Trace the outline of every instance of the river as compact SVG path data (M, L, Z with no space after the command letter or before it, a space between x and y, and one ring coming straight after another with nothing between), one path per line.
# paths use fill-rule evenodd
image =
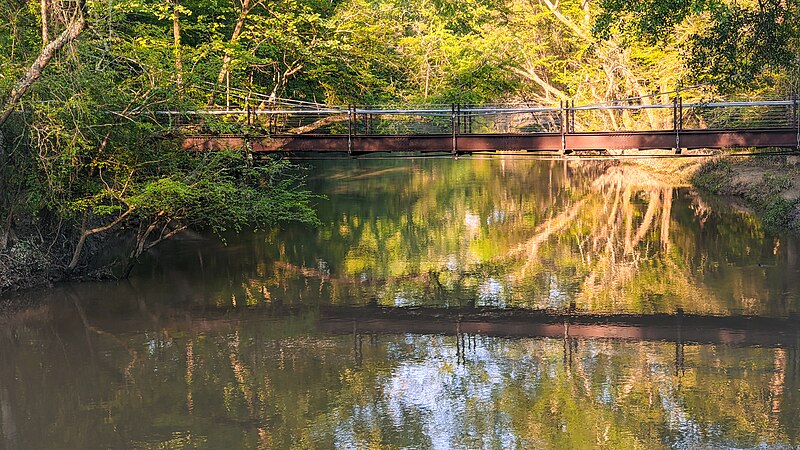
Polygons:
M318 195L319 228L294 227L218 238L189 236L161 245L125 281L71 284L10 295L0 319L0 448L600 448L795 447L800 445L800 271L798 238L768 231L756 215L728 201L665 182L641 168L604 162L477 158L327 160L309 162L308 185Z

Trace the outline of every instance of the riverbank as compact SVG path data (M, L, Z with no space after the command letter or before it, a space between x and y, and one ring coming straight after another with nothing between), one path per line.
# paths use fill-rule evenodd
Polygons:
M46 243L31 234L27 234L22 238L15 242L6 249L0 252L0 294L33 288L53 285L55 283L70 280L97 280L114 278L110 266L96 265L90 265L82 266L71 272L67 270L70 254L64 246L59 246ZM103 248L112 248L119 243L109 239L100 239L90 243L87 250L87 260L96 260L103 252Z
M53 259L44 254L38 246L28 241L22 241L16 243L7 250L0 252L0 293L47 285L59 277L54 272L55 265Z
M746 209L757 213L767 226L777 231L800 232L800 155L777 155L764 152L749 156L733 156L722 153L710 154L706 157L678 158L633 159L628 163L651 173L662 181L678 186L688 186L720 196L741 199L735 202L737 207Z
M800 231L800 155L770 155L747 157L715 157L702 163L691 176L692 185L717 195L739 197L745 200L748 206L757 212L767 226L777 230Z

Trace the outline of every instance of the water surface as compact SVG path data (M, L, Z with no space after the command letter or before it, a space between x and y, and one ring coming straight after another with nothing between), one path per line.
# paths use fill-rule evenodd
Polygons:
M159 247L128 281L69 285L14 295L0 321L0 448L523 448L796 447L800 442L800 333L786 322L799 314L797 239L765 230L758 217L723 200L663 182L639 168L596 162L460 159L318 161L309 173L309 184L319 195L320 228L294 228L227 238L227 245L214 238L186 238ZM394 321L393 308L458 311L538 310L579 315L611 314L677 318L604 329L602 324L580 333L565 320L562 334L485 317L483 325L439 317ZM747 324L681 333L682 315L726 318L751 315L776 319L773 327L754 332Z

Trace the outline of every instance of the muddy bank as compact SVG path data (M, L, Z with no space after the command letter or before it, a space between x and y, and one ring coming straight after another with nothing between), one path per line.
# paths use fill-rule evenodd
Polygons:
M16 243L5 251L0 252L0 294L5 292L47 285L60 278L56 263L52 257L48 256L36 245L27 241L22 241Z
M690 175L692 185L701 189L718 195L739 197L745 200L748 206L757 212L766 225L777 230L800 231L800 155L771 155L769 156L737 157L717 156L704 161Z
M75 237L43 238L40 233L32 232L30 227L25 227L23 237L16 239L0 252L0 295L10 292L38 287L51 286L56 283L69 280L76 281L117 279L123 275L119 262L125 254L120 250L127 248L126 243L120 236L100 237L87 242L80 264L72 271L67 270L72 254L71 243L75 242Z
M691 187L723 197L736 208L756 213L767 226L775 231L785 231L800 232L800 154L775 154L773 150L746 156L738 156L722 152L715 152L705 155L695 152L690 153L687 158L670 158L671 152L655 152L657 158L647 158L623 160L622 164L631 165L649 173L654 177L673 186L682 186Z
M70 273L66 269L68 259L63 255L48 254L44 247L28 240L18 242L6 250L0 253L0 295L10 292L45 286L51 286L55 283L70 280L78 281L111 279L116 278L109 267L81 267ZM89 254L88 257L96 257L96 254Z

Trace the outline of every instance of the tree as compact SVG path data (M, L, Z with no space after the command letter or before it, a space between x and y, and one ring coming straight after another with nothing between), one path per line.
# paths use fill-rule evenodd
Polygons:
M0 128L4 124L11 114L19 101L40 77L52 58L66 45L75 40L84 30L86 26L85 9L85 1L78 1L73 9L70 20L59 36L51 42L44 42L44 47L39 55L23 76L17 83L11 91L0 114ZM46 16L47 11L44 0L42 0L42 33L43 41L46 41L48 37ZM0 139L0 146L3 140Z
M310 194L302 186L302 179L292 165L276 160L249 161L242 152L191 155L176 148L176 143L157 137L169 128L169 121L157 110L192 109L205 100L196 90L194 69L201 44L190 34L184 46L184 29L194 33L198 26L192 12L206 13L196 1L168 2L119 1L101 15L89 4L70 11L63 22L64 11L50 14L49 32L65 27L62 33L48 42L18 84L2 83L11 87L4 120L20 102L25 108L4 125L10 152L0 153L0 251L9 243L18 217L39 229L37 243L69 274L78 274L91 258L86 258L86 245L100 235L129 236L133 242L129 260L133 263L144 251L190 227L218 233L250 227L261 228L287 221L315 223ZM14 55L4 55L3 80L21 70L48 32L24 34L10 25L1 36L16 45ZM39 9L11 7L0 11L32 30ZM184 59L193 63L186 71L183 66ZM70 53L58 52L70 46ZM181 28L184 17L188 26Z
M797 67L800 62L800 6L795 1L757 1L699 0L686 1L678 0L651 0L634 2L619 0L602 0L600 4L601 12L595 24L595 32L603 38L620 32L630 38L639 34L653 44L664 42L681 29L691 28L691 39L688 46L687 56L696 80L712 82L727 90L741 89L763 80L771 78L775 71L790 71L797 77Z

